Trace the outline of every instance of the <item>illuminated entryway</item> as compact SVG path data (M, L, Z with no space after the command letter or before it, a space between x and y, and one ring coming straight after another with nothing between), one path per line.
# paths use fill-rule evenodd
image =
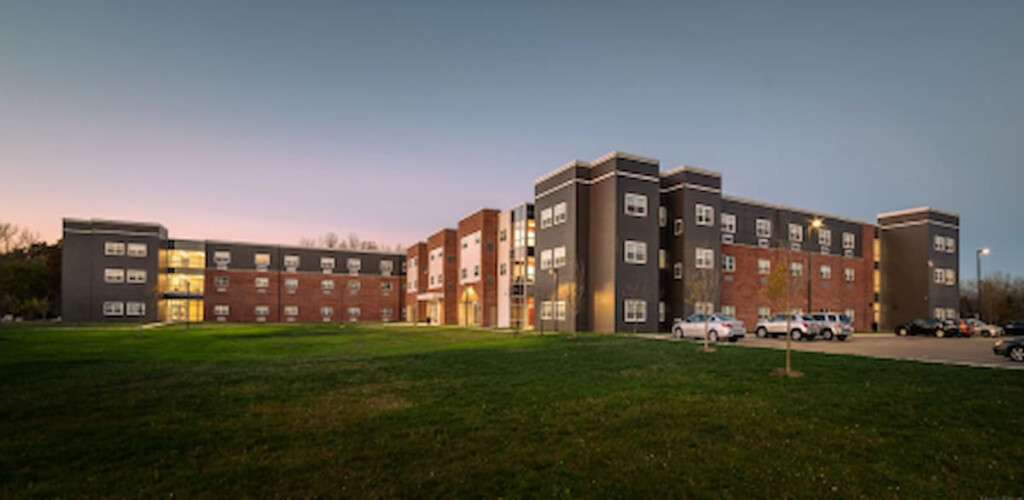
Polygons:
M470 286L465 289L460 297L459 304L459 324L466 326L480 326L481 322L481 306L478 295L474 287Z
M160 321L175 322L202 322L204 317L204 300L200 298L198 299L169 299L161 300L158 306Z

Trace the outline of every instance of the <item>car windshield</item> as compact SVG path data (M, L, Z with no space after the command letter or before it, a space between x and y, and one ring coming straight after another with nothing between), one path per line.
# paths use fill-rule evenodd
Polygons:
M805 315L800 318L805 321L813 321L813 318Z
M843 323L851 323L852 321L850 317L845 314L841 314L840 316L839 314L839 320Z

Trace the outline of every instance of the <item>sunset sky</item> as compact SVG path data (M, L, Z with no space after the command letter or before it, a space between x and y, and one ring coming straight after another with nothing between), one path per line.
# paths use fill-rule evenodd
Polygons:
M49 240L59 239L61 217L91 217L160 222L177 238L211 238L289 243L330 231L408 245L484 206L504 209L531 198L533 179L574 158L591 159L616 149L661 159L664 170L684 163L723 172L725 193L874 221L876 213L926 205L961 213L961 277L974 279L974 249L990 245L985 271L1024 272L1024 1L697 2L428 2L90 1L0 0L0 219L32 228Z

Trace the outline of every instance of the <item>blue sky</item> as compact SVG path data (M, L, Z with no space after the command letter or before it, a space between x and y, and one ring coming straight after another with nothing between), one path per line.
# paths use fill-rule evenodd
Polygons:
M1024 2L871 2L494 2L20 1L0 0L0 168L6 188L0 196L0 219L35 228L50 240L59 236L61 216L150 220L164 223L175 237L216 237L290 243L331 230L394 243L411 243L483 206L506 208L532 196L532 179L573 158L591 159L614 149L660 158L664 169L685 164L721 171L727 193L874 221L876 213L926 204L961 214L962 277L974 278L974 248L992 246L985 268L1024 274L1024 201Z

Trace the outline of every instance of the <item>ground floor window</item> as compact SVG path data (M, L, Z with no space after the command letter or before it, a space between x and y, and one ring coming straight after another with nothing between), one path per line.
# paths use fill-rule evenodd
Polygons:
M646 301L634 299L626 299L624 303L625 322L630 323L641 323L646 321L646 313L647 305Z

